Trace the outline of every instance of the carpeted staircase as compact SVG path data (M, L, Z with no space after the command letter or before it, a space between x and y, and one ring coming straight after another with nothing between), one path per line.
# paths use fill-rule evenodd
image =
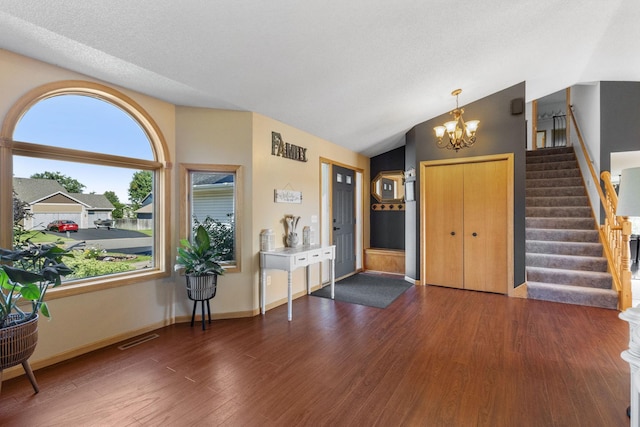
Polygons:
M607 261L603 256L603 250L577 161L572 147L541 149L527 152L526 163L526 266L528 298L616 309L618 301L617 292L612 289L612 277L607 271Z

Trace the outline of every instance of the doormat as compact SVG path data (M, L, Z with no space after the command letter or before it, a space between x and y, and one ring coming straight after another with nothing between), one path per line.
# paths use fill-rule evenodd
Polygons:
M414 285L399 278L391 278L383 276L363 273L357 274L343 279L335 283L335 300L356 304L380 308L385 308L410 287ZM310 295L325 298L331 298L331 291L330 284L324 287L311 293Z

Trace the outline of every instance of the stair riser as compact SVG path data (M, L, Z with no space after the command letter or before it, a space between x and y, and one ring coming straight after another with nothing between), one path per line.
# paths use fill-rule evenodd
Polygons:
M552 187L548 187L526 188L526 197L573 197L586 196L586 191L585 193L584 187Z
M527 228L526 233L526 240L546 241L567 242L576 242L599 243L599 235L597 230L579 230L555 229L557 230Z
M556 256L544 254L528 253L526 256L526 266L531 267L556 268L559 269L584 271L603 272L607 272L607 262L606 258L585 257L575 256Z
M541 163L552 163L569 161L577 159L572 148L564 148L562 149L558 149L554 152L549 152L545 150L528 151L526 154L526 164Z
M599 257L603 256L603 248L601 244L597 243L585 243L563 242L529 241L528 239L525 244L527 254L528 253L535 253L561 255L584 256Z
M572 271L556 269L554 270L539 269L535 267L527 267L527 280L535 282L541 282L555 284L560 284L573 286L599 288L600 289L611 289L612 285L612 281L611 276L605 273Z
M571 161L549 162L545 162L531 163L527 162L526 167L526 172L533 171L553 170L562 169L574 169L578 168L577 160L569 160Z
M545 179L526 179L526 188L559 187L569 187L584 186L583 182L581 177L571 177L567 178Z
M561 229L584 230L594 230L595 222L593 218L555 218L537 217L539 218L528 217L526 220L526 228L549 229Z
M526 207L567 207L571 206L590 207L588 197L584 196L574 196L552 197L546 196L548 197L526 197Z
M569 217L586 218L591 218L591 208L589 207L526 207L525 214L527 218L534 217L551 217L556 218L560 217L563 218Z
M555 180L559 178L572 178L581 177L580 170L578 169L550 169L552 170L532 171L526 171L526 179L551 179Z

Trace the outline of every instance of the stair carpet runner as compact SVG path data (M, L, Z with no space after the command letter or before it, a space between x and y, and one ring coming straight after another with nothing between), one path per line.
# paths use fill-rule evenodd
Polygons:
M618 302L617 292L612 289L612 276L607 271L607 260L603 256L603 249L576 157L572 147L541 149L527 152L526 159L526 266L528 298L574 304L616 309Z

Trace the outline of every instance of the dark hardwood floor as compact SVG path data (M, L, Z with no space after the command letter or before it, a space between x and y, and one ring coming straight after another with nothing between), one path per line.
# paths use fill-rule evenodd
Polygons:
M113 346L35 372L41 391L35 395L26 376L4 381L0 398L0 424L10 426L130 426L187 426L191 425L262 426L622 426L630 423L625 412L629 402L629 365L619 357L628 344L628 324L618 318L617 311L519 299L470 291L413 286L385 310L311 297L301 297L294 302L292 323L286 320L286 304L254 318L214 321L205 332L197 325L179 324L157 330L158 338L123 351Z

